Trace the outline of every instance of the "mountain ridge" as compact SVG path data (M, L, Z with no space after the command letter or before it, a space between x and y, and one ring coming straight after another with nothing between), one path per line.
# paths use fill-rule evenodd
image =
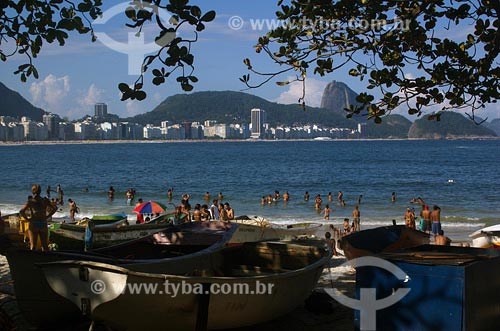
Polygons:
M338 107L327 109L315 107L306 107L305 111L299 104L280 104L248 93L233 91L204 91L187 94L179 94L167 97L151 111L124 119L116 119L143 124L159 125L163 121L169 121L173 123L190 122L203 122L207 120L213 120L225 124L244 124L250 122L250 110L254 108L260 108L266 111L267 123L274 127L281 126L322 125L326 127L335 127L356 130L361 122L363 132L362 136L368 138L414 138L443 139L443 138L496 136L499 134L500 118L481 126L477 126L471 121L459 113L451 112L445 112L441 114L441 121L428 121L426 116L421 119L417 119L414 123L400 115L391 115L385 116L382 124L376 124L371 121L365 121L366 116L360 116L348 119L343 109L347 106L346 102L352 99L351 93L355 93L344 83L334 81L325 88L322 103L332 105L335 101L330 94L346 96L336 102ZM0 82L0 116L8 116L20 119L23 115L41 123L45 111L32 105L17 92L10 89Z
M129 118L141 124L145 123L158 124L162 121L182 122L180 121L202 122L206 120L215 120L220 123L250 123L250 109L259 108L266 111L267 122L272 126L281 125L304 124L321 124L327 126L353 128L357 127L357 121L324 109L307 106L305 111L299 104L281 104L266 100L260 97L246 93L233 91L205 91L188 94L179 94L168 97L150 112Z
M28 117L35 121L41 122L43 118L43 115L47 113L46 111L40 108L34 106L16 91L10 89L4 84L0 81L0 116L8 116L19 119L24 116Z

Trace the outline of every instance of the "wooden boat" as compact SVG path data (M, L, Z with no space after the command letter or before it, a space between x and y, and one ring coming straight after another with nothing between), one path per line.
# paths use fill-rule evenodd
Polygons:
M410 247L414 247L430 243L430 235L426 233L412 229L403 225L393 225L364 230L346 235L340 239L340 246L348 260L368 255L372 255L384 252L388 252Z
M121 243L156 233L171 226L167 224L139 224L115 226L94 226L90 225L86 227L70 224L59 223L50 230L50 242L56 244L58 249L71 250L83 250L86 248L97 248L115 245Z
M91 222L85 227L79 226L75 224L61 223L52 223L50 230L50 241L56 245L58 249L75 250L93 249L115 245L131 240L150 235L174 225L175 214L171 213L158 216L147 223L141 224L130 224L125 220L120 220L110 224L95 224ZM182 214L181 221L186 217Z
M104 215L95 215L90 218L86 217L81 219L80 221L76 222L76 225L86 226L90 220L93 224L98 225L110 224L115 223L121 221L127 220L127 215L124 213L118 213L120 214Z
M23 249L14 246L0 245L0 253L6 256L8 260L12 277L18 305L25 318L32 324L36 326L51 326L75 321L82 318L81 311L68 301L54 293L50 287L37 264L51 262L67 260L90 261L119 265L135 271L166 272L173 266L186 272L190 272L210 260L209 256L211 252L224 247L238 228L238 225L218 222L209 223L188 223L178 226L174 226L155 234L118 245L99 249L88 252L56 251L42 252ZM204 256L194 263L191 258L200 255Z
M253 217L241 216L229 222L258 227L263 234L263 240L272 238L281 239L294 239L303 236L310 237L316 235L324 228L324 224L318 223L310 223L280 224L270 222L263 218L255 216Z
M5 215L2 216L2 224L0 227L0 235L2 235L9 238L10 241L15 242L23 242L25 238L24 231L20 225L20 216L18 212L13 214Z
M166 273L137 272L120 266L86 261L65 261L40 265L52 290L81 309L95 321L117 330L153 330L165 328L176 330L225 329L253 325L273 319L290 312L310 294L331 256L331 251L324 241L315 239L292 241L271 241L248 243L215 251L207 256L198 256L188 258L196 267L186 274L186 270L173 265ZM157 291L134 291L144 286ZM170 292L174 287L183 288L183 293ZM95 284L101 286L96 291Z
M472 240L472 247L481 248L500 248L500 224L490 226L476 231L469 236Z

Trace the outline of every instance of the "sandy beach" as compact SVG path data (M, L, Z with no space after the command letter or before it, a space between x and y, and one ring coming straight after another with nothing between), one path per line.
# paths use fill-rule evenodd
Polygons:
M333 286L347 295L353 297L355 288L355 270L341 265L347 260L342 257L334 257L325 268L316 288L310 298L290 313L267 323L249 327L235 329L231 331L252 331L256 330L267 331L300 331L304 330L319 331L330 331L334 329L338 331L354 331L354 311L341 305L325 294L322 289ZM13 285L8 264L5 256L0 255L0 331L10 331L39 330L31 325L24 319L17 306ZM88 330L88 324L82 325L71 325L63 326L56 331L75 330ZM331 281L332 277L337 279Z

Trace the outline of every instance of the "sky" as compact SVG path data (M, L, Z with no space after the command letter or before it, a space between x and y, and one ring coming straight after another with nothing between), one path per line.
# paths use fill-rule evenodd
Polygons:
M18 56L9 58L7 62L0 64L0 81L10 88L18 92L34 105L48 111L73 120L94 113L94 104L100 102L108 103L108 112L124 117L132 116L150 111L168 97L183 92L175 78L158 87L151 84L152 74L146 74L144 90L149 94L145 101L120 101L121 95L117 86L122 82L131 84L139 77L128 66L133 63L132 44L139 45L140 52L135 58L143 59L143 52L152 50L151 44L155 35L155 23L145 25L142 41L133 36L133 30L124 26L123 10L128 2L110 1L105 3L103 18L93 24L98 34L98 41L92 43L89 35L71 34L65 46L61 47L56 44L44 44L41 54L34 60L40 76L39 80L30 77L26 83L22 83L17 75L12 74L25 58ZM222 90L243 91L246 87L238 78L248 73L243 58L250 58L254 67L264 72L272 72L278 68L263 54L256 54L254 47L259 36L265 35L269 30L265 24L260 28L255 26L256 20L273 20L277 1L270 0L238 1L217 0L205 1L191 1L204 11L215 10L218 14L213 22L207 24L206 30L200 33L198 42L193 44L192 51L195 57L195 75L200 79L192 92ZM358 93L363 92L366 84L347 74L348 68L323 77L310 76L307 81L306 103L311 106L319 106L324 88L332 80L344 82ZM262 87L244 91L272 101L288 104L297 102L302 92L302 87L299 83L285 86L277 86L273 81ZM500 117L500 107L488 109L487 115L490 119ZM285 75L278 80L282 81L290 78ZM165 12L164 16L167 21L170 15Z

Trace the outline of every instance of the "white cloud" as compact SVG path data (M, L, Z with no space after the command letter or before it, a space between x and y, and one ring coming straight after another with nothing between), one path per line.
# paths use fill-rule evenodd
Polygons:
M305 101L308 106L319 107L321 103L321 99L325 88L327 86L328 82L318 80L310 78L306 78L306 94ZM288 90L281 93L279 97L275 101L282 104L289 104L298 103L299 98L302 98L303 88L302 82L294 82L288 85ZM289 77L286 79L292 80L294 77Z
M72 106L77 108L66 109L65 115L72 119L78 119L82 118L87 115L94 115L94 106L96 103L105 102L107 101L104 96L106 91L97 87L93 82L86 90L79 90L76 99L76 103L72 103Z
M65 106L65 99L68 95L71 89L69 76L57 77L55 75L49 74L46 78L41 81L32 83L30 89L33 104L50 112L59 113L63 111Z
M95 84L91 84L86 92L83 96L79 98L78 102L81 106L86 107L95 105L96 103L103 102L103 95L105 91L96 87Z
M140 114L144 113L146 111L143 109L143 105L140 101L132 100L131 101L130 99L126 101L126 105L125 116L127 117L131 117Z

